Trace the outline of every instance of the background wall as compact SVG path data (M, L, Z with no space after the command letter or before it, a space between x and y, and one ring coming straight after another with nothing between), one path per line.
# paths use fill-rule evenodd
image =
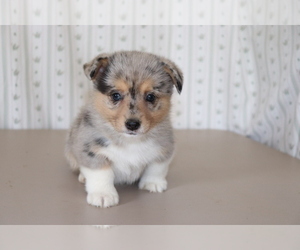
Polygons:
M171 58L182 68L185 76L184 88L181 97L174 92L173 122L175 128L212 129L228 130L247 136L295 156L300 157L299 133L300 129L300 26L144 26L1 26L0 31L1 40L0 51L0 127L13 129L36 128L67 129L92 86L83 74L82 65L99 53L120 50L139 50L151 52Z
M300 23L300 0L294 0L171 0L73 0L0 0L0 24L10 25L0 27L0 128L18 129L33 128L64 129L68 127L86 98L86 94L92 86L83 74L82 65L99 53L120 50L139 50L151 52L171 58L182 68L185 76L184 88L181 97L174 93L173 120L174 128L213 129L229 130L252 138L294 156L300 158L300 33L300 26L291 26ZM225 26L229 24L240 24L237 26ZM217 26L204 26L208 24Z
M189 0L88 0L9 0L0 0L0 11L3 10L0 16L0 24L9 25L30 25L34 24L43 25L78 25L93 25L98 24L111 25L210 25L288 25L300 23L300 0Z

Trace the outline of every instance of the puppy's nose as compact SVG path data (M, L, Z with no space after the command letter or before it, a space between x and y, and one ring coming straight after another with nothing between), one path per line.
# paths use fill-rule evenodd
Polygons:
M126 121L125 124L126 128L132 131L137 130L140 126L141 125L139 120L134 119L130 119Z

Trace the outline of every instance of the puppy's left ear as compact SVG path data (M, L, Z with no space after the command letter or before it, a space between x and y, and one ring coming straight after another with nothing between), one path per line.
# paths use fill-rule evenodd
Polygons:
M183 84L183 74L182 72L177 65L173 62L165 58L161 58L164 68L164 69L168 74L171 78L173 83L175 86L179 94L181 93Z

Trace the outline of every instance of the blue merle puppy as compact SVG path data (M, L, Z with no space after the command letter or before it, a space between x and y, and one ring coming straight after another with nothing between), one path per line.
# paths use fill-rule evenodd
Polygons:
M79 181L85 184L88 203L95 206L106 207L117 205L119 201L119 197L114 185L124 183L131 184L139 179L139 188L155 192L161 192L167 189L166 175L168 171L168 167L173 157L174 147L173 131L171 126L170 117L171 96L173 92L173 86L181 93L183 82L183 75L180 69L170 60L153 54L134 51L123 51L110 54L100 54L91 61L84 65L84 71L87 77L93 82L94 88L88 102L82 109L69 131L65 150L66 156L72 169L79 171Z

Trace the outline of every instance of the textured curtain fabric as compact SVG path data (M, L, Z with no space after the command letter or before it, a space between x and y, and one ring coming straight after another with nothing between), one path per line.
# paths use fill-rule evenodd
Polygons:
M0 0L0 24L5 25L78 25L96 25L100 24L105 25L291 25L300 24L300 0L87 0Z
M88 90L93 87L83 74L82 65L99 53L120 50L138 50L151 52L171 58L182 68L185 78L182 96L174 92L173 121L175 128L216 129L232 131L249 137L294 156L300 158L299 132L300 124L300 26L156 26L138 25L136 26L0 26L0 128L18 129L33 128L66 129L84 102Z

